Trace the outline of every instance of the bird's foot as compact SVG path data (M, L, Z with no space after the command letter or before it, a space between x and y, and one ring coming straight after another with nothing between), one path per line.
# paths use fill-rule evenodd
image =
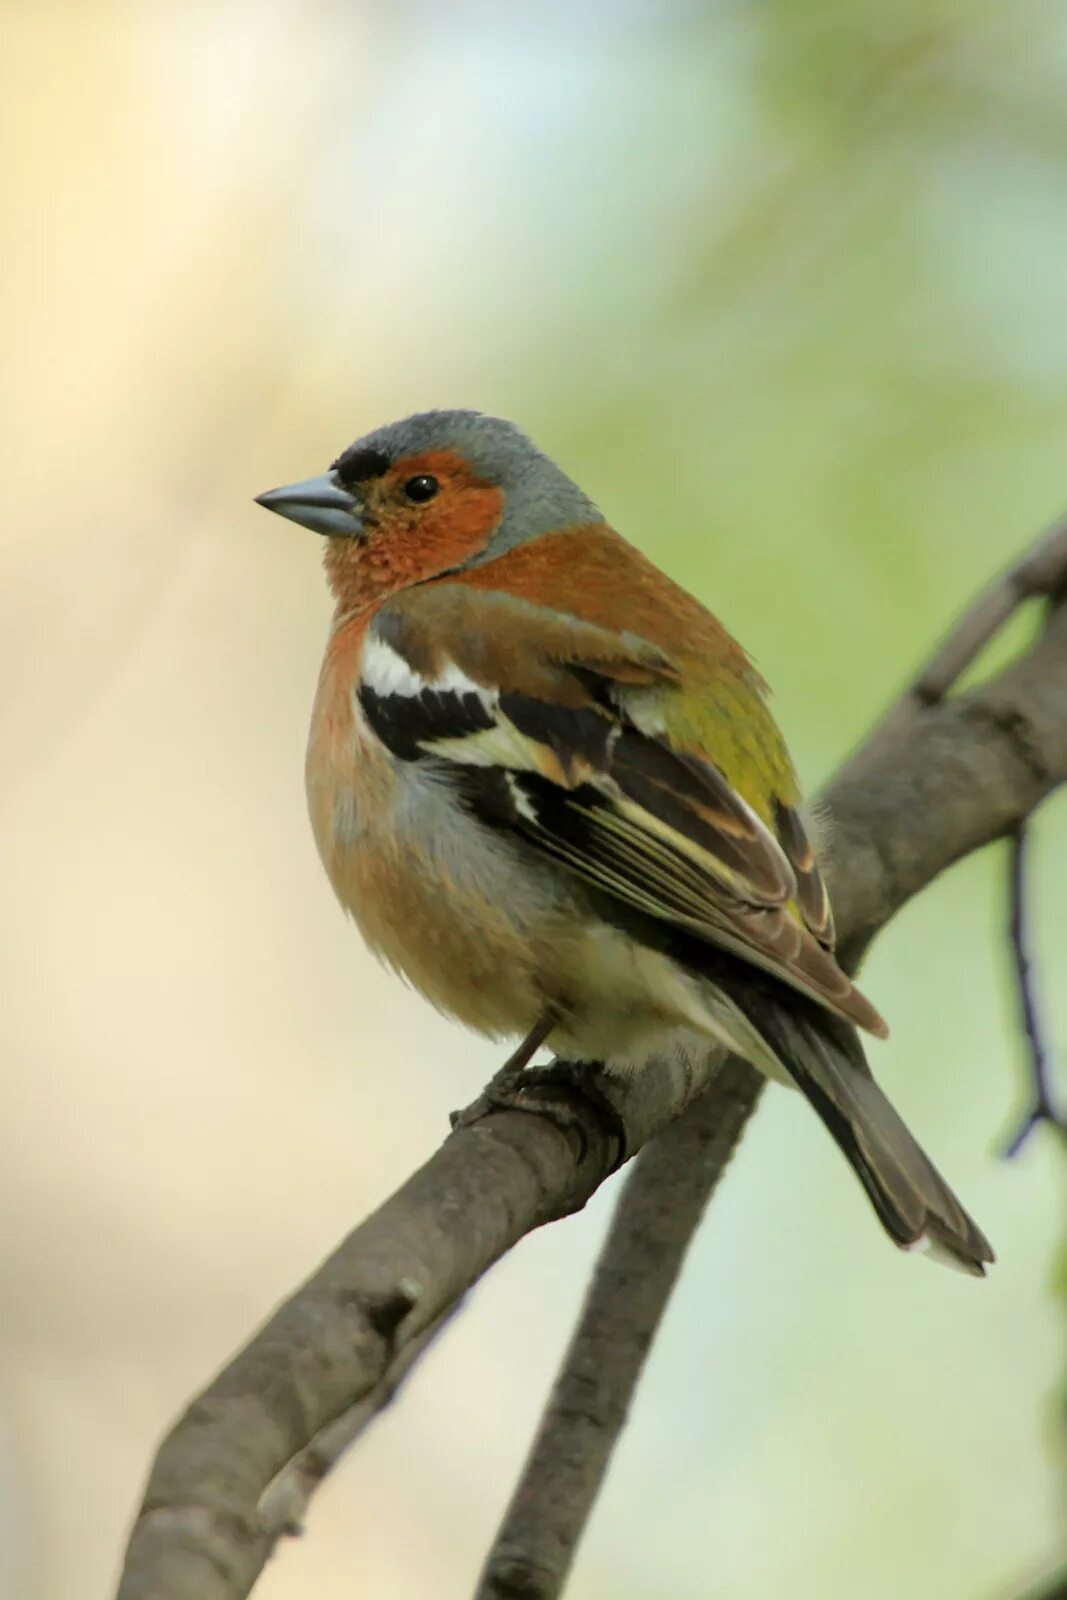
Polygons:
M516 1101L525 1078L535 1075L527 1069L524 1060L516 1063L513 1056L492 1077L474 1101L464 1109L450 1112L450 1123L453 1130L469 1126L492 1112L516 1108Z
M584 1161L589 1151L589 1106L593 1108L597 1119L617 1152L611 1170L616 1170L627 1159L628 1145L625 1124L614 1103L601 1086L593 1063L578 1063L557 1059L546 1066L537 1068L516 1067L511 1060L497 1073L473 1103L462 1111L452 1113L451 1124L454 1129L470 1126L492 1112L506 1110L536 1114L550 1121L577 1144L579 1162Z
M533 1027L471 1105L464 1109L450 1113L450 1122L453 1129L470 1125L494 1110L513 1109L516 1094L522 1083L528 1064L555 1026L556 1014L547 1010L538 1019Z

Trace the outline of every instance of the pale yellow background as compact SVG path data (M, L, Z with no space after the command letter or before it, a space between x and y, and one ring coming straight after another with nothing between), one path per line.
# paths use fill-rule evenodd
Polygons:
M364 429L422 406L473 405L517 418L576 474L620 526L717 608L759 658L808 781L818 782L862 732L976 586L1067 505L1067 14L1058 4L925 0L624 5L6 0L3 23L2 778L0 1075L0 1594L57 1600L106 1595L154 1441L180 1405L339 1236L422 1160L498 1059L377 970L331 900L305 825L301 770L306 721L328 609L314 539L251 504L260 489L317 471ZM994 1154L1021 1102L1023 1064L1004 959L1002 853L950 875L898 920L871 957L866 984L895 1027L876 1067L996 1242L1003 1260L984 1286L894 1254L816 1120L781 1091L771 1093L695 1248L572 1582L573 1600L1008 1600L1065 1553L1062 1412L1065 1326L1053 1279L1064 1210L1063 1165L1046 1137L1011 1167ZM402 1399L315 1502L306 1540L283 1551L260 1586L264 1600L465 1597L529 1435L608 1212L609 1192L580 1217L532 1238L489 1279ZM1054 801L1036 826L1035 914L1050 1029L1063 1061L1067 808Z

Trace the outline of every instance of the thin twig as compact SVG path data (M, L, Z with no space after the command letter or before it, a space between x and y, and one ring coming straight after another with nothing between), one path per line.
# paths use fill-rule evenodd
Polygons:
M258 1506L258 1520L265 1537L272 1542L284 1535L296 1537L302 1535L304 1518L313 1493L349 1448L382 1411L394 1401L402 1384L414 1366L460 1310L464 1302L458 1301L400 1351L379 1382L361 1400L319 1431L305 1448L285 1466L265 1489Z
M660 1322L691 1239L721 1173L743 1131L748 1113L729 1121L715 1150L719 1160L686 1167L656 1158L661 1146L700 1135L711 1101L698 1100L644 1152L629 1175L570 1344L558 1372L535 1440L489 1553L474 1600L555 1600L560 1594L640 1378L648 1344ZM874 770L888 745L903 737L917 717L939 705L1026 598L1060 593L1067 578L1067 519L977 598L852 762L850 772ZM1023 937L1022 858L1023 823L1013 830L1013 936L1026 1029L1034 1062L1035 1106L1013 1144L1013 1154L1039 1119L1059 1123L1050 1104L1046 1057L1041 1042ZM626 1269L672 1185L676 1213L660 1269L636 1293ZM596 1374L596 1408L584 1407L574 1423L575 1399L586 1390L591 1372ZM627 1317L631 1317L638 1337L648 1330L638 1360L628 1359ZM855 939L842 952L845 966L855 967L865 943Z
M476 1600L538 1600L559 1594L628 1411L631 1398L699 1220L755 1106L763 1080L745 1061L729 1056L715 1079L715 1094L705 1094L642 1151L621 1196L578 1323L518 1485L480 1579Z
M1021 822L1009 836L1009 938L1015 974L1021 1022L1028 1049L1030 1069L1031 1105L1005 1147L1004 1153L1009 1159L1018 1153L1039 1124L1046 1123L1067 1139L1067 1122L1054 1104L1051 1063L1041 1024L1034 985L1032 960L1028 944L1026 898L1026 863L1027 829L1025 822Z
M964 615L912 684L910 694L923 705L933 704L943 699L1023 603L1034 597L1052 598L1062 591L1067 580L1067 519L1058 524L983 593Z
M1023 604L1034 597L1058 598L1067 587L1067 518L1063 519L977 597L884 717L881 723L864 743L861 754L864 761L876 758L882 739L898 737L922 711L943 701L971 666Z

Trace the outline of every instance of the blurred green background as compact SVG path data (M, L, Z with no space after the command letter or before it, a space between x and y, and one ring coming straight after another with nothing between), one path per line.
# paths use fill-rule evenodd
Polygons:
M3 23L4 519L0 546L3 751L0 1192L0 1594L66 1600L107 1593L154 1440L179 1406L338 1237L424 1158L499 1055L438 1017L373 964L331 900L303 816L302 746L328 609L316 541L253 506L256 491L316 471L366 428L421 407L471 405L515 418L574 473L619 527L717 609L764 669L808 783L824 779L979 586L1067 505L1067 9L963 0L788 0L516 6L337 0L7 0ZM1067 1555L1063 1433L1064 1303L1055 1295L1065 1164L1048 1136L1008 1166L995 1154L1022 1103L1024 1066L1004 952L1004 855L992 851L936 884L877 943L864 984L895 1028L875 1067L995 1242L1002 1260L984 1287L892 1252L815 1117L772 1090L694 1249L572 1582L573 1600L1011 1599ZM611 1204L613 1184L581 1216L531 1238L493 1274L390 1414L315 1501L307 1540L286 1549L261 1582L262 1599L466 1596L532 1429ZM1067 805L1058 799L1040 817L1034 844L1036 935L1054 1043L1067 1035Z

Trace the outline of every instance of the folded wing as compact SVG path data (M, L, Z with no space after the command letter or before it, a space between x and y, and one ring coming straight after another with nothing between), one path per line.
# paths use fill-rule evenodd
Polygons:
M766 822L718 769L713 752L678 748L648 708L677 693L677 671L664 653L635 636L620 635L505 595L446 584L406 592L377 615L365 643L359 701L369 727L399 760L433 763L486 824L517 835L619 904L748 960L859 1025L882 1035L886 1025L834 960L832 917L814 855L795 808L780 799Z

